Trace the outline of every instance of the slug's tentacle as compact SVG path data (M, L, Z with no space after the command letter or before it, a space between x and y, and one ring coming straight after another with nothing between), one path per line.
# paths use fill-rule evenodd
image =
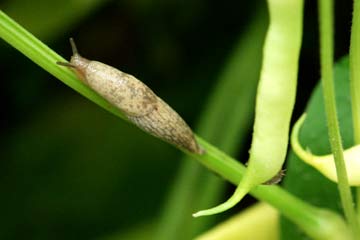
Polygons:
M78 51L77 47L76 46L75 42L73 38L68 39L70 40L70 44L72 49L73 55L75 55L79 54Z

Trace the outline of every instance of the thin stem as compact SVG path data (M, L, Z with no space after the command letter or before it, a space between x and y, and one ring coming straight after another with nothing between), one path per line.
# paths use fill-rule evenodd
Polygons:
M359 70L360 62L360 0L354 0L354 4L352 26L351 30L350 53L350 88L352 100L352 113L354 130L354 144L360 144L360 95L359 91L360 87L360 74Z
M360 73L358 69L360 65L360 0L354 0L353 11L353 15L351 32L350 47L350 85L351 97L352 109L353 128L354 136L354 145L360 144L360 95L359 91L360 87ZM358 210L358 217L360 220L360 208L359 210L360 202L360 189L358 186L356 190L357 192L357 196L356 198Z
M124 118L122 113L94 92L84 85L77 79L76 75L69 70L58 66L55 62L59 61L64 62L65 60L16 23L0 10L0 35L4 40L17 49L37 64L47 71L84 96L108 111L122 118ZM347 231L342 227L342 221L340 217L333 212L320 209L313 206L292 195L288 192L276 186L259 186L250 191L254 196L269 203L275 207L285 216L297 224L310 236L316 239L347 239L345 238L335 238ZM206 151L206 154L201 155L184 152L197 160L202 164L236 185L241 179L245 171L245 167L238 162L199 137L196 138Z
M356 200L354 201L356 201L357 213L357 219L359 224L360 220L360 208L359 210L360 202L360 187L357 187L356 190L356 197L355 195Z
M359 230L352 197L344 161L343 150L340 133L337 116L334 87L333 74L333 9L333 0L319 0L319 11L320 33L320 45L321 69L322 83L326 115L328 126L328 131L331 148L334 155L334 159L335 163L338 180L338 187L342 204L347 219L355 235L359 236Z

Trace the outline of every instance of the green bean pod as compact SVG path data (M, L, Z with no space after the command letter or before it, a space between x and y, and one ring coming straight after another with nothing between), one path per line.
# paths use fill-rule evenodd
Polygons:
M226 202L221 204L216 207L193 214L194 217L216 214L224 211L232 207L240 201L253 187L271 180L281 169L285 159L288 145L290 122L295 101L298 69L298 62L301 43L302 33L303 0L268 0L269 11L270 15L270 23L265 40L263 52L263 61L260 79L257 92L254 129L247 171L238 186L235 192Z

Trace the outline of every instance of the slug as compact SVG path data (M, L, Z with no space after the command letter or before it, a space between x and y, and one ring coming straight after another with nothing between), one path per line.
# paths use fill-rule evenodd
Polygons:
M204 150L198 144L191 129L181 117L166 103L153 92L149 87L133 76L100 62L86 59L79 55L74 40L70 37L70 42L73 54L69 63L63 62L57 62L57 64L73 69L81 81L123 112L128 120L146 132L176 146L196 154L203 154Z

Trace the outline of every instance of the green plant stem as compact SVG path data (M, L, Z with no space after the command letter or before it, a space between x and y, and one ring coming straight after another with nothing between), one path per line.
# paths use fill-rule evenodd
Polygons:
M359 91L360 87L360 74L359 70L360 62L360 0L354 0L353 11L352 25L351 29L350 50L350 85L351 96L352 110L353 128L354 136L354 145L360 144L360 95ZM358 210L357 212L359 221L360 221L360 208L359 210L360 202L360 187L357 187L356 190L357 195L356 198Z
M354 140L354 144L360 144L360 95L359 91L360 87L360 74L359 70L360 62L360 0L354 0L352 26L351 30L350 51L350 59L349 57L350 63L350 88L352 100L352 109Z
M359 210L360 202L360 187L356 187L356 197L355 195L356 199L357 215L357 219L359 225L360 222L360 208Z
M0 10L0 37L44 69L84 96L110 112L122 118L124 118L122 113L90 89L77 80L76 75L69 70L56 65L56 61L66 61L24 29ZM341 233L340 228L342 220L338 215L330 211L319 209L299 199L287 192L276 186L258 186L251 191L251 194L260 199L269 203L279 210L284 215L297 224L310 236L316 239L335 239L333 237ZM196 138L206 151L206 154L200 155L184 152L197 160L202 164L234 184L239 182L245 171L245 167L232 158L197 136Z
M338 180L338 187L342 204L347 220L349 223L353 232L356 236L360 236L357 220L354 208L353 200L350 187L348 181L345 165L342 145L339 127L338 123L335 96L333 76L333 0L319 0L319 12L320 34L320 46L321 68L321 73L323 92L326 116L328 125L328 132L332 151L334 155L334 159L335 163Z

